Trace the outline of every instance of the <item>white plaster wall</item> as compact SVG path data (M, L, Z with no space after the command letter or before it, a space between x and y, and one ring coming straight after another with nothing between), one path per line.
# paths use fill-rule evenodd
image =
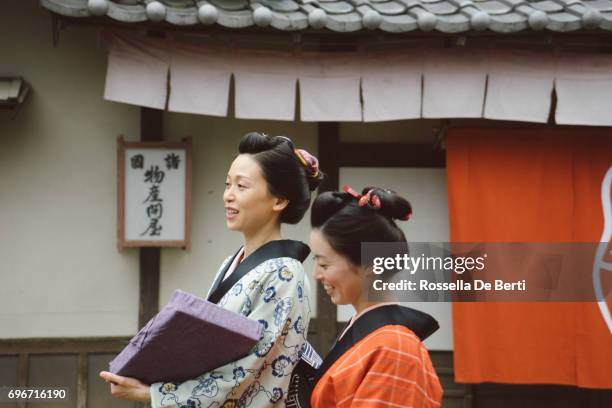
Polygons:
M72 28L62 32L58 47L53 49L50 16L33 0L4 0L0 17L0 76L20 75L32 84L33 91L14 121L8 111L0 111L0 338L130 335L136 331L138 308L138 259L135 250L119 254L116 249L116 136L121 133L132 139L139 135L139 111L137 107L107 102L102 99L106 65L106 52L99 43L96 30L88 28Z
M106 52L96 29L80 27L62 31L58 47L53 49L50 17L34 0L8 0L0 16L0 76L21 75L33 85L33 91L19 115L12 121L10 112L0 110L0 283L0 338L49 337L128 336L137 332L138 300L138 249L127 249L121 254L116 249L116 136L122 133L127 140L139 140L139 107L103 101L103 94L106 66ZM201 295L205 294L220 263L242 243L242 235L226 230L221 197L226 173L241 136L252 130L290 136L298 146L317 154L317 125L312 123L240 120L171 113L164 113L164 130L165 139L176 140L186 136L193 136L192 249L188 251L172 248L162 249L160 306L166 303L174 289L181 288ZM340 128L342 141L424 142L433 140L432 121L403 121L372 124L343 123ZM285 237L308 241L309 219L308 213L299 225L283 227ZM310 258L305 265L308 275L313 270ZM316 304L313 284L311 306Z
M19 115L12 121L10 112L0 111L0 171L4 176L0 180L0 280L0 338L108 336L133 335L137 330L138 302L138 249L127 249L121 254L116 249L116 136L122 134L129 140L139 140L139 107L103 101L103 91L106 68L106 51L96 29L79 27L62 31L58 48L53 47L48 13L40 8L35 0L11 1L0 18L0 24L9 35L0 37L0 76L20 75L33 85L33 91ZM174 289L181 288L201 295L205 294L221 261L242 243L242 235L226 231L221 197L226 174L241 136L254 130L290 136L296 144L316 154L316 124L242 120L167 113L164 117L164 135L171 140L193 135L193 246L190 252L172 248L162 250L160 306L166 303ZM308 241L308 213L298 226L284 226L285 237ZM310 259L305 266L308 274L312 268Z

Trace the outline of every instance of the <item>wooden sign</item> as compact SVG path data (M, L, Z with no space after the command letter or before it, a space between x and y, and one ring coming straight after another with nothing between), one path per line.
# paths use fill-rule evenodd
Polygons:
M191 245L191 137L180 142L125 142L123 137L119 137L117 154L118 172L118 247L119 251L126 247L181 247L189 249Z

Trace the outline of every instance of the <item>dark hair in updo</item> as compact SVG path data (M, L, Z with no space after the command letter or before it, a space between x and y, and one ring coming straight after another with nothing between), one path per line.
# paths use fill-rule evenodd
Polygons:
M394 220L407 220L412 212L410 203L395 192L375 187L365 187L361 194L366 195L369 191L372 196L377 196L380 201L380 208L376 208L371 201L360 207L358 198L346 192L325 192L318 196L313 204L311 212L311 224L313 228L319 229L334 250L345 257L353 264L357 266L368 266L362 264L361 249L361 242L407 242L404 233L396 224Z
M309 168L302 163L294 151L295 147L289 138L282 136L270 136L255 132L244 135L239 144L239 154L251 154L258 163L267 182L270 193L277 197L286 199L290 202L282 212L279 219L281 223L296 224L302 219L310 204L311 194L319 185L323 178L323 174L319 172L315 175L311 174Z

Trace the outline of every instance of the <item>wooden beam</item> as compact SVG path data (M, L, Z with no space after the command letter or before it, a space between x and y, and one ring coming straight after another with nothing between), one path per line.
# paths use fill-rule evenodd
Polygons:
M20 387L26 387L28 384L29 361L29 354L26 352L21 352L19 355L18 381Z
M28 383L29 369L29 355L26 353L20 353L19 356L18 379L19 387L27 387ZM19 402L17 405L18 408L26 408L26 402Z
M29 355L23 352L19 354L18 380L19 387L23 387L23 388L27 387L28 383L29 367ZM26 402L20 402L16 404L18 408L26 408Z
M318 124L318 154L321 168L325 173L326 176L320 187L319 192L338 190L339 184L339 171L338 152L340 144L339 139L339 124L336 122L323 122ZM316 341L314 346L319 353L325 355L334 341L337 335L337 326L336 322L337 310L337 306L331 302L329 297L321 285L317 285L317 330Z
M87 353L80 352L78 359L78 366L77 389L77 408L87 408L88 372L88 357Z
M390 144L376 143L341 143L337 151L337 159L339 167L437 167L435 168L445 167L445 156L444 151L435 147L431 144L414 144L394 143Z
M20 355L20 363L27 364L28 355L35 354L69 354L85 352L86 353L116 353L122 350L129 342L130 337L105 337L103 338L35 338L13 339L4 339L0 340L0 356L5 355Z
M139 248L139 303L138 326L140 328L144 326L159 310L159 294L160 268L161 248ZM154 142L163 140L163 111L144 107L141 110L141 132L140 139L144 142L148 141Z
M160 267L161 249L154 247L144 247L139 249L139 303L138 328L142 328L158 311L159 307L159 293Z
M139 304L138 327L142 328L159 310L160 263L161 255L161 248L157 247L144 247L139 249ZM159 142L163 140L163 111L155 109L141 107L141 133L140 138L142 142ZM136 402L132 405L136 408L143 408L150 405L140 402ZM149 36L156 37L163 37L164 33L152 32L148 32Z
M163 141L163 111L155 109L142 107L140 120L141 128L141 133L140 137L141 141L150 141L152 142Z

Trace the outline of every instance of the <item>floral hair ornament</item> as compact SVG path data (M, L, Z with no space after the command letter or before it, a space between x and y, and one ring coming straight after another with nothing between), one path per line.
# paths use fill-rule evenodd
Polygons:
M361 207L365 206L369 203L370 199L371 190L364 195L360 197L358 201L358 205Z
M371 194L371 203L375 209L380 209L381 207L381 202L379 197L375 194Z
M372 189L368 191L364 196L360 194L348 185L343 185L343 191L358 200L358 206L362 207L370 203L372 207L376 209L380 209L382 204L379 197L375 193L374 195Z
M370 203L372 207L378 210L381 208L381 202L379 197L375 194L373 194L373 189L370 189L366 194L359 199L359 206L364 206Z
M297 157L304 166L309 169L311 177L317 177L319 174L319 164L318 159L307 151L303 149L294 149L294 153L295 153Z
M343 191L346 193L347 193L353 197L358 200L361 198L361 195L356 191L348 185L344 185L343 187Z
M370 203L372 207L378 210L381 208L382 204L379 196L373 193L373 189L369 190L365 195L361 195L356 191L348 185L343 185L343 191L347 193L353 197L358 200L358 206L362 207Z

